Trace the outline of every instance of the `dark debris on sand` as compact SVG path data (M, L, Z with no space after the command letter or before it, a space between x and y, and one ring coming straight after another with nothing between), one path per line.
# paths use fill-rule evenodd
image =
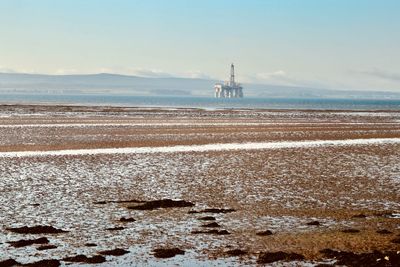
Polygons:
M111 231L118 231L126 229L123 227L110 227L112 228L107 228L104 230Z
M386 252L382 252L376 251L369 253L354 254L353 252L337 251L329 249L325 249L320 251L323 254L327 257L337 259L335 265L342 265L350 267L369 266L373 267L376 266L399 266L400 260L400 254L396 251Z
M94 264L107 262L105 257L100 255L96 255L91 257L87 257L86 255L76 255L78 256L68 257L64 258L63 261L70 262L79 263L83 263Z
M258 232L255 234L259 236L264 236L273 235L273 232L269 230L264 231Z
M49 242L49 240L45 237L40 237L42 238L34 239L24 240L12 241L8 242L10 245L16 248L28 246L35 244L48 244Z
M210 227L215 228L216 227L220 227L220 225L218 223L214 222L210 223L206 224L200 226L202 227Z
M366 215L361 213L362 214L358 214L351 217L354 218L358 219L356 218L361 219L368 217Z
M322 224L318 221L310 221L312 222L308 222L307 225L312 226L319 226Z
M117 249L101 251L98 253L102 255L115 256L121 256L126 254L130 252L127 250L117 248Z
M0 261L0 267L10 267L14 266L19 265L19 263L13 259L6 259L8 260Z
M122 219L121 217L119 221L122 222L133 222L137 221L133 218L128 218L122 217Z
M386 229L380 229L382 230L377 230L376 233L384 235L388 234L392 234L392 232Z
M95 247L98 245L94 243L85 243L84 245L87 247Z
M43 245L39 247L36 249L40 251L44 250L48 250L57 248L57 246L53 245Z
M246 251L239 249L232 249L234 250L230 250L225 253L229 256L242 256L247 254L247 251Z
M344 233L359 233L360 231L361 230L350 228L349 229L345 229L341 231Z
M227 208L229 209L212 208L206 208L208 209L198 210L200 211L192 210L188 212L189 214L202 213L228 213L236 211L237 210Z
M159 258L169 258L173 257L177 255L184 255L185 251L178 248L159 248L153 250L154 254L154 257Z
M192 203L187 201L181 200L163 199L161 200L148 201L141 205L133 206L128 206L128 209L137 210L152 210L162 208L174 208L191 207L196 205Z
M52 226L42 226L38 225L40 226L36 226L28 227L26 226L14 228L6 228L6 230L16 233L23 234L52 234L65 233L69 231L67 231L55 228Z
M258 264L265 264L274 262L279 261L297 261L304 260L305 258L303 255L295 253L288 253L280 251L278 252L269 252L261 253L257 261Z
M217 219L215 217L211 216L206 216L198 218L198 220L209 221L214 221Z
M206 230L198 231L198 230L190 232L193 234L207 234L224 235L228 235L231 233L226 230L221 230L214 229L210 230Z
M400 244L400 238L394 238L396 239L392 239L391 242L396 244Z

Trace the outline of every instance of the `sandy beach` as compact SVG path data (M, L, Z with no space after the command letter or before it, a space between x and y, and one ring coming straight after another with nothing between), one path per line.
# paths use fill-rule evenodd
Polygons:
M245 265L298 266L331 266L338 264L349 266L360 266L374 262L381 266L393 266L400 257L400 111L266 110L211 110L176 108L150 108L25 105L1 105L0 110L0 230L0 266L12 260L20 264L42 266L93 264L100 266L241 266Z

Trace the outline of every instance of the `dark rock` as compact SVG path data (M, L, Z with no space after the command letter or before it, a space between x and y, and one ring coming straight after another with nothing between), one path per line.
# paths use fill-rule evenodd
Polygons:
M239 249L232 249L234 250L230 250L226 252L227 255L232 256L242 256L247 254L247 251L246 251Z
M24 234L55 234L69 232L59 229L55 228L51 226L35 226L31 227L23 226L25 227L9 228L5 229L7 230L15 233Z
M49 242L49 241L46 237L42 237L37 239L24 240L14 241L8 242L10 245L17 248L31 245L36 244L48 244Z
M21 265L23 266L34 267L57 267L61 265L59 260L53 259L49 259L51 260L43 260L36 262L25 264Z
M122 217L122 219L121 217L119 221L122 222L133 222L137 221L133 218L128 218Z
M139 210L152 210L162 208L174 208L187 207L191 207L195 205L193 203L182 200L181 200L161 199L163 200L148 201L141 205L135 206L129 206L128 209Z
M384 229L380 230L375 231L379 234L392 234L392 232L388 230Z
M352 216L352 218L364 218L368 217L364 214L359 214Z
M320 226L320 222L318 221L310 221L312 222L308 222L307 225L312 226Z
M58 247L54 245L43 245L39 247L36 249L42 251L40 250L45 250L54 249Z
M117 249L102 251L98 253L102 255L117 256L121 256L125 254L129 253L129 251L122 249L117 248Z
M131 200L124 200L112 201L109 202L113 203L145 203L146 201L139 200L133 199Z
M236 211L233 209L226 209L212 208L208 208L203 210L197 211L194 210L187 212L192 214L195 213L228 213Z
M397 251L387 252L382 252L376 251L369 253L354 254L353 252L337 251L329 249L325 249L320 251L321 253L330 258L334 258L338 261L334 264L342 266L356 267L363 266L399 266L400 258L400 254L397 253Z
M184 255L185 251L182 250L178 248L161 248L157 249L154 249L154 256L157 258L170 258L175 256L179 254L180 255Z
M349 229L345 229L341 231L344 233L359 233L360 231L361 230L350 228Z
M197 219L200 220L206 220L204 221L209 220L216 220L216 218L212 216L204 216L206 217L201 217Z
M94 202L93 204L99 205L103 205L108 203L105 201L97 201L99 202Z
M112 228L107 228L104 230L113 231L118 231L126 229L123 227L110 227Z
M90 243L85 243L85 246L88 247L96 247L97 245L98 244Z
M265 230L267 231L257 232L256 235L263 236L273 235L273 232L269 230Z
M213 230L197 231L192 231L192 234L207 234L224 235L228 235L231 233L226 230L222 230L212 229Z
M396 239L392 239L391 242L396 244L400 244L400 238L394 238Z
M303 260L306 258L304 256L296 253L288 253L280 251L281 252L271 252L261 253L257 261L257 263L262 264L270 263L278 261L298 261Z
M88 257L84 255L76 255L78 256L68 257L63 259L63 261L70 262L80 263L84 263L93 264L102 263L106 261L105 257L100 255L96 255L92 257Z
M220 227L220 225L218 223L214 222L206 224L205 224L200 227Z
M0 267L10 267L14 266L19 265L19 263L13 259L6 259L8 260L0 261Z

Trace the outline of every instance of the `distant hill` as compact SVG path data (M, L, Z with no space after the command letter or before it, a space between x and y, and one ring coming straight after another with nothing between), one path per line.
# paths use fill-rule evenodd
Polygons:
M151 78L103 73L99 74L73 75L52 75L32 74L10 73L0 73L0 93L40 93L63 94L114 94L168 96L214 96L213 85L219 81L204 79L180 78ZM331 90L319 88L314 88L259 84L243 84L245 96L254 97L261 97L322 98L385 98L400 99L400 93L393 92L371 91Z

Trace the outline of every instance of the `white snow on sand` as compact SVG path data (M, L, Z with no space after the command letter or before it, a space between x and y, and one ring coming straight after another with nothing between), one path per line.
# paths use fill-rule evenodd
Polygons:
M137 147L115 148L82 149L46 151L27 151L5 152L0 152L0 158L28 157L49 156L80 155L113 154L133 154L156 153L198 152L217 151L242 150L278 149L287 148L303 148L327 146L371 145L375 145L393 143L400 143L400 138L373 138L369 139L358 139L336 140L323 140L301 141L266 142L236 143L223 143L200 145L182 145L174 146L152 147Z

